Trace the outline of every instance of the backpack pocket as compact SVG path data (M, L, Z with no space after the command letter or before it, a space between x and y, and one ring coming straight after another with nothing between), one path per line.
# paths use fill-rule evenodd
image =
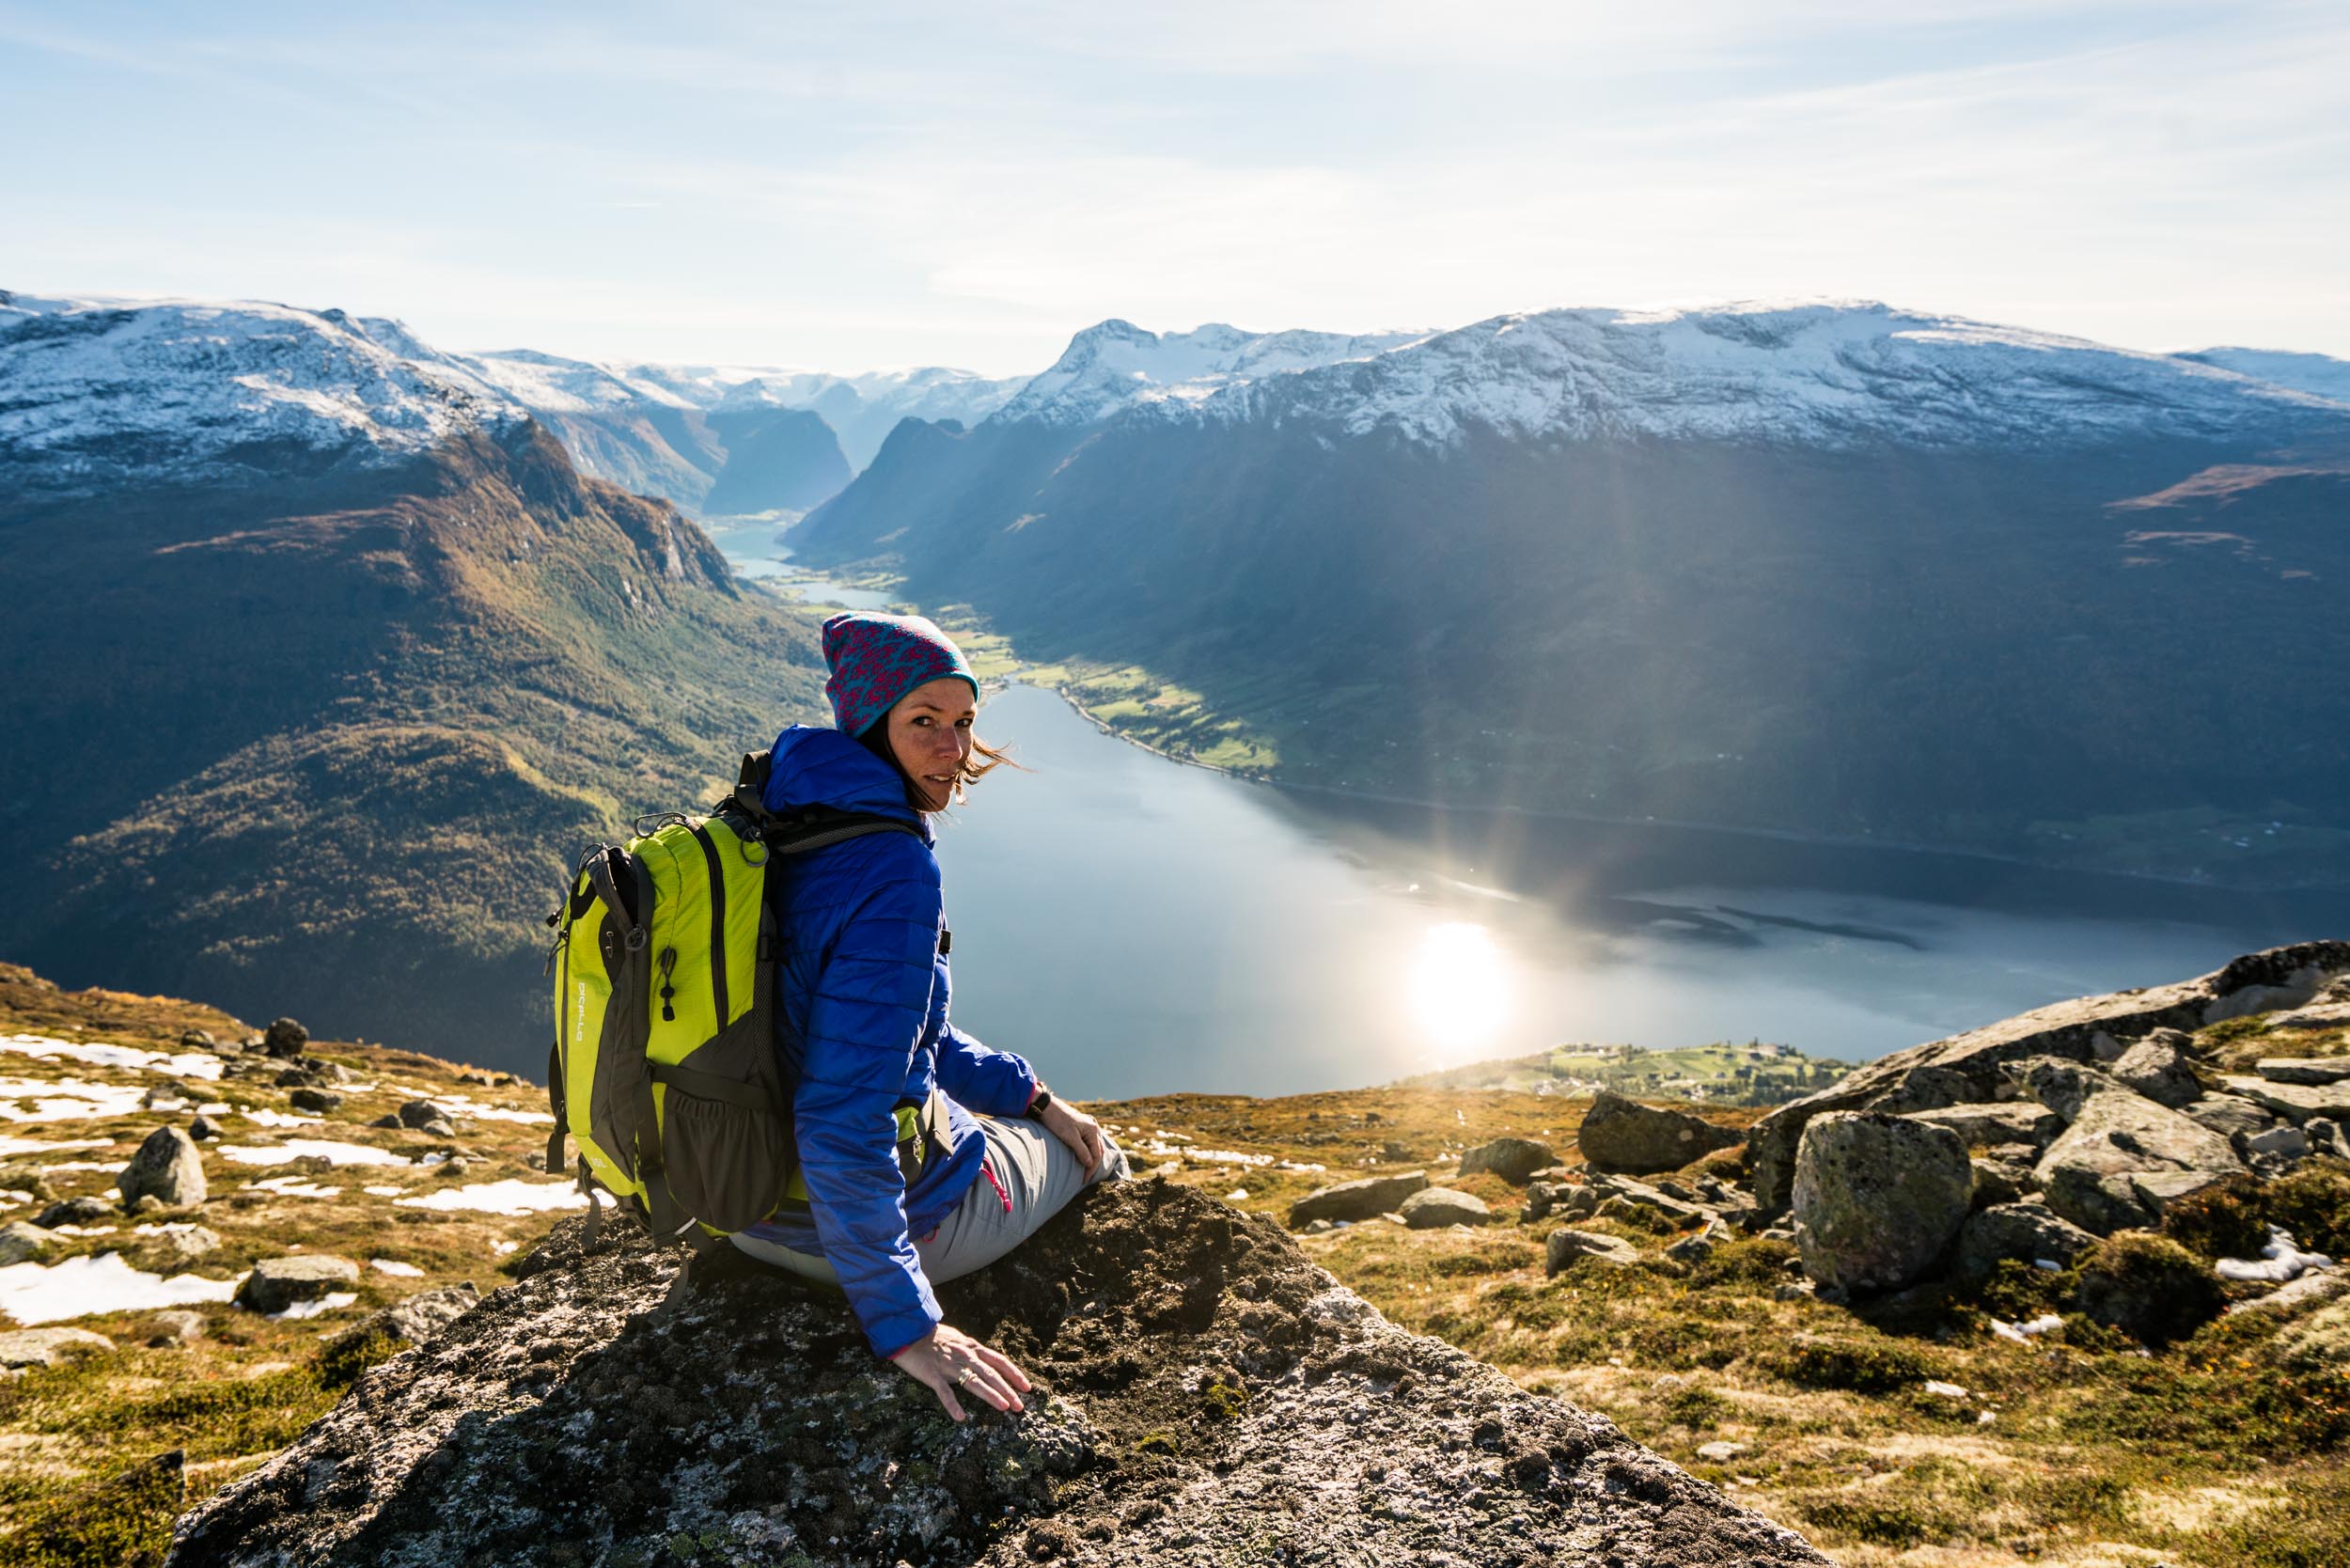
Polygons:
M781 1200L791 1166L792 1146L790 1115L773 1067L773 1047L763 1017L749 1012L676 1065L654 1064L652 1080L662 1087L661 1129L662 1156L670 1195L684 1213L715 1231L737 1231L771 1215Z

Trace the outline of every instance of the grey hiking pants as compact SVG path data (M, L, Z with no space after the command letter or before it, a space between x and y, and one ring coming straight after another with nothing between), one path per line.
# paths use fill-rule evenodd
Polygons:
M1099 1168L1089 1175L1067 1146L1033 1120L974 1118L986 1144L981 1173L958 1205L930 1235L915 1238L915 1247L926 1278L934 1285L964 1277L998 1260L1029 1237L1085 1187L1102 1181L1129 1179L1127 1157L1104 1131L1107 1152ZM838 1284L834 1268L826 1259L739 1232L730 1238L747 1255L815 1280Z

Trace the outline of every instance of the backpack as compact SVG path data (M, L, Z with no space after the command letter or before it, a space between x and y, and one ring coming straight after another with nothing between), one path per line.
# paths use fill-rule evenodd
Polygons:
M739 1231L775 1215L796 1184L790 1090L776 1058L772 991L778 943L765 879L776 855L801 854L873 832L919 832L901 819L816 807L777 817L763 807L770 755L745 755L735 790L702 816L670 811L639 818L625 844L593 846L580 860L563 901L546 921L556 932L546 964L554 983L556 1030L549 1059L549 1098L555 1120L545 1168L563 1170L566 1134L579 1145L578 1183L588 1202L591 1239L601 1212L594 1189L607 1189L660 1240L682 1238L697 1225L704 1238Z

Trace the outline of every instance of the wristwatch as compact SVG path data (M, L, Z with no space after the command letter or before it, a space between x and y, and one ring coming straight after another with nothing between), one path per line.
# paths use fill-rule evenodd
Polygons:
M1036 1086L1030 1101L1024 1113L1026 1118L1042 1121L1044 1113L1054 1102L1054 1094L1041 1080Z

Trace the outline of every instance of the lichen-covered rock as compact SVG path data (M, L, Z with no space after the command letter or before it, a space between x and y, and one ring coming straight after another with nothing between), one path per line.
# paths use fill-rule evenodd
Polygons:
M2171 1038L2150 1038L2135 1044L2111 1065L2109 1072L2118 1083L2168 1108L2182 1109L2204 1092L2194 1072L2192 1056Z
M292 1017L280 1017L272 1022L264 1032L261 1043L266 1053L273 1058L290 1058L299 1057L308 1043L309 1035L306 1027Z
M1797 1155L1793 1199L1797 1242L1806 1274L1823 1287L1841 1292L1894 1289L1919 1278L1953 1237L1969 1212L1973 1175L1964 1141L1949 1129L1885 1112L1839 1112L1816 1119L1807 1127Z
M2280 1123L2277 1116L2257 1103L2234 1094L2209 1093L2183 1107L2181 1114L2234 1143L2240 1138L2254 1136Z
M1462 1156L1458 1174L1463 1177L1486 1171L1514 1184L1527 1184L1538 1172L1557 1165L1557 1153L1546 1144L1522 1137L1503 1137L1466 1151Z
M1354 1180L1321 1188L1292 1203L1287 1221L1292 1229L1317 1218L1352 1221L1370 1219L1397 1209L1404 1200L1430 1185L1425 1170L1412 1170L1392 1175Z
M2063 1118L2037 1104L2016 1102L1962 1105L1907 1113L1912 1119L1948 1127L1958 1134L1970 1148L2021 1144L2042 1149L2060 1134L2065 1124Z
M2082 1090L2069 1083L2051 1090L2045 1074L2036 1068L2029 1079L2043 1098L2079 1094L2078 1110L2067 1131L2044 1152L2034 1172L2051 1208L2074 1223L2101 1235L2154 1224L2171 1204L2244 1171L2231 1141L2191 1119L2108 1080Z
M1616 1562L1625 1568L1825 1564L1817 1553L1569 1403L1527 1392L1448 1345L1404 1333L1314 1267L1276 1227L1166 1183L1092 1188L1004 1262L940 1291L948 1319L1011 1356L1035 1384L1025 1413L949 1422L928 1392L870 1354L838 1297L723 1251L695 1265L692 1288L665 1311L677 1258L621 1236L583 1253L579 1221L567 1221L505 1288L422 1348L377 1367L290 1449L199 1505L176 1526L173 1568L497 1562L728 1563L1002 1568L1047 1559L1081 1568L1149 1568L1261 1559L1270 1541L1298 1562Z
M1491 1211L1483 1200L1469 1193L1432 1186L1414 1194L1404 1200L1398 1211L1411 1229L1437 1229L1455 1224L1482 1225L1491 1218Z
M2322 1086L2350 1081L2350 1057L2312 1058L2272 1058L2260 1059L2255 1065L2255 1072L2260 1077L2272 1082L2311 1086Z
M2045 1261L2064 1267L2098 1242L2096 1237L2040 1203L2021 1202L1998 1205L1981 1210L1967 1218L1961 1230L1957 1251L1957 1269L1964 1278L1977 1278L1988 1276L2002 1259L2015 1259L2030 1264Z
M446 1121L441 1108L429 1100L418 1099L403 1104L397 1113L399 1124L413 1129L424 1129L433 1122Z
M1949 1038L1892 1054L1857 1069L1829 1088L1780 1107L1755 1124L1748 1137L1755 1197L1764 1215L1782 1213L1790 1200L1794 1166L1803 1129L1812 1118L1832 1111L1870 1108L1903 1112L2000 1099L2005 1064L2035 1056L2056 1056L2085 1062L2096 1058L2096 1038L2135 1042L2160 1028L2192 1028L2265 1008L2297 1005L2319 994L2330 978L2350 971L2350 942L2322 940L2240 956L2220 969L2193 980L2062 1002ZM1967 1092L1948 1094L1953 1079Z
M163 1126L149 1135L115 1180L125 1205L135 1203L140 1197L151 1195L167 1207L187 1207L204 1203L209 1192L200 1153L186 1132L176 1126Z
M45 1229L18 1219L0 1226L0 1266L14 1264L35 1257L55 1244L57 1239Z
M357 1282L358 1265L348 1259L305 1255L258 1261L232 1299L235 1305L264 1314L280 1312L296 1303L323 1297L341 1286Z
M2274 1081L2257 1076L2230 1076L2223 1081L2228 1091L2251 1100L2277 1114L2297 1123L2315 1116L2338 1121L2350 1116L2350 1080L2316 1085Z
M1592 1170L1637 1175L1676 1169L1708 1153L1742 1142L1742 1135L1713 1124L1688 1112L1644 1105L1604 1089L1599 1090L1577 1133L1577 1147Z
M38 1213L30 1223L46 1231L69 1224L86 1226L110 1218L116 1214L115 1206L93 1195L84 1195L49 1204Z

